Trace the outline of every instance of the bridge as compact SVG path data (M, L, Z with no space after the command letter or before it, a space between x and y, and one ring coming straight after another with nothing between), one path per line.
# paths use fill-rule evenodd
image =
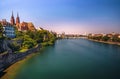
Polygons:
M66 39L71 39L82 38L86 38L87 36L86 35L74 34L57 34L57 38Z

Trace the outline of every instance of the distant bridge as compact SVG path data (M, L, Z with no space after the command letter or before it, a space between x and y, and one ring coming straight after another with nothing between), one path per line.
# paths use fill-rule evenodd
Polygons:
M82 38L86 38L88 36L84 35L74 34L57 34L58 39L59 38L66 39L71 39Z

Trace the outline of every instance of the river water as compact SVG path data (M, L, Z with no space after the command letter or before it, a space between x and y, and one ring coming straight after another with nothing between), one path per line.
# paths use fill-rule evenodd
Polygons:
M57 40L54 46L49 46L41 50L39 54L26 61L20 68L15 77L15 79L120 79L120 46L114 45L106 44L95 42L89 40L83 39L65 39L61 40Z

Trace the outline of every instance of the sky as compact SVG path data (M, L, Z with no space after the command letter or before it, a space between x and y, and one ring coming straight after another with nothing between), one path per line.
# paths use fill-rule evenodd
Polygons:
M19 13L20 19L21 22L25 21L26 22L33 22L36 28L40 27L60 33L64 32L70 34L75 34L94 33L109 33L113 32L120 33L120 0L0 0L0 20L5 19L9 22L13 10L14 15L15 19L17 15L17 11Z

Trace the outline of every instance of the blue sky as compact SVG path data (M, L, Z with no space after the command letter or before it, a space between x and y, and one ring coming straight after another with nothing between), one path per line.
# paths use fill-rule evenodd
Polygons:
M5 18L8 21L10 21L10 19L12 11L14 12L14 16L16 17L18 11L19 12L21 23L22 21L33 22L36 27L42 27L46 29L52 30L60 33L64 31L64 32L69 33L85 33L83 32L92 33L104 33L115 32L120 33L120 0L0 0L0 20Z

